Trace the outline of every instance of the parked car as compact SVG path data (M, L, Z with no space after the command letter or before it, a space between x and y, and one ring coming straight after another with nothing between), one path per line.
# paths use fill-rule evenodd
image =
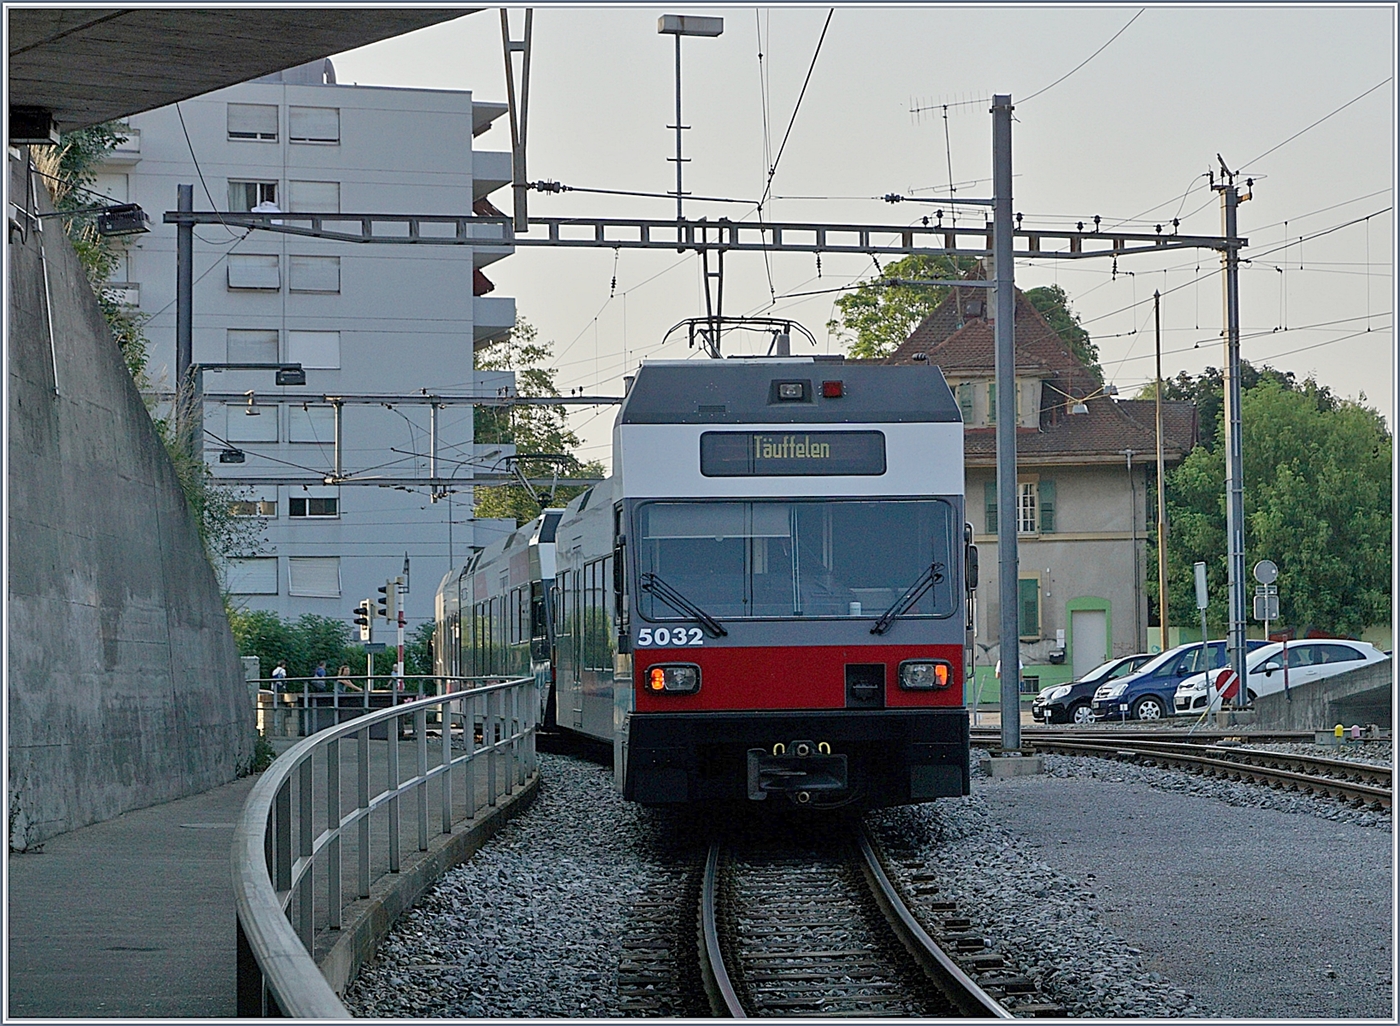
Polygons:
M1093 715L1090 707L1093 694L1100 685L1133 673L1154 657L1149 654L1142 653L1111 659L1089 671L1076 681L1054 687L1043 692L1032 702L1031 713L1035 722L1054 723L1093 723Z
M1288 683L1290 688L1339 674L1358 667L1385 660L1388 656L1369 643L1342 639L1311 639L1287 643ZM1248 696L1251 702L1255 697L1282 691L1284 686L1283 661L1284 643L1272 643L1251 652L1246 662ZM1210 673L1199 673L1183 680L1178 684L1174 700L1176 714L1183 715L1220 709L1220 699L1207 687Z
M1179 646L1158 655L1129 676L1102 685L1095 691L1090 708L1097 720L1157 720L1173 714L1176 687L1184 678L1205 670L1223 666L1226 662L1225 641L1212 641L1205 644L1209 651L1209 665L1203 663L1203 645L1199 642ZM1269 643L1260 640L1246 642L1250 651Z

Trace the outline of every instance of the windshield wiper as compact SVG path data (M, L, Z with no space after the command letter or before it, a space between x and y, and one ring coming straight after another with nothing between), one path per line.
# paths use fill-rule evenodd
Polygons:
M872 627L870 633L882 636L889 628L895 619L907 612L934 584L943 580L944 564L934 562L920 576L885 612Z
M695 618L713 637L726 636L728 632L716 619L699 607L653 573L647 572L640 576L640 586L643 591L649 592L674 609Z

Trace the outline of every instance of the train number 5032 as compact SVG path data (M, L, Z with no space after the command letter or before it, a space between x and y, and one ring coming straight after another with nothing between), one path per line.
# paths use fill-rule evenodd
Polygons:
M641 628L638 633L637 646L703 645L703 631L699 628L689 628L679 627L671 629L662 628Z

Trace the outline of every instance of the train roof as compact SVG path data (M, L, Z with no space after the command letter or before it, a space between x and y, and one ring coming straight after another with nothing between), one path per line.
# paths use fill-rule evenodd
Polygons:
M857 364L812 357L673 361L648 361L640 367L618 415L618 424L864 423L961 422L961 412L938 366L932 365L895 366L880 364ZM796 401L779 398L778 384L803 383L802 398ZM823 384L840 381L840 397L824 398Z

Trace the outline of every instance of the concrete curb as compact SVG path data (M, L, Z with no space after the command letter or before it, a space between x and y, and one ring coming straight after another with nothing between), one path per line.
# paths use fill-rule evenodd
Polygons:
M371 958L400 915L415 904L445 872L469 858L514 817L528 809L538 790L541 776L538 772L509 796L501 796L495 809L485 816L479 815L468 829L447 835L439 833L429 840L429 851L406 854L400 873L383 875L371 888L371 897L350 904L344 909L345 927L338 931L322 931L315 946L315 959L327 981L338 995L342 995L362 965Z

